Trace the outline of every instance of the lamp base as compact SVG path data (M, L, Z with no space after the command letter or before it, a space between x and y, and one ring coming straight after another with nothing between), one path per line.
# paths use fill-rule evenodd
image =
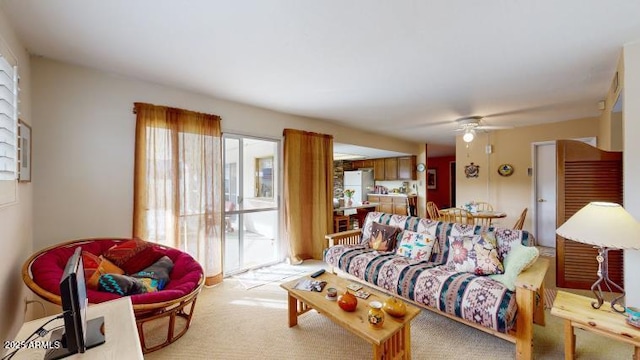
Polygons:
M616 312L621 313L625 313L625 307L617 302L625 296L625 292L623 288L612 281L608 275L608 254L609 248L603 247L598 247L598 255L596 258L599 264L599 268L597 274L600 278L592 285L591 289L596 297L596 301L592 302L591 304L593 308L598 309L602 306L604 302L602 286L604 285L610 293L615 291L622 293L611 301L611 308Z

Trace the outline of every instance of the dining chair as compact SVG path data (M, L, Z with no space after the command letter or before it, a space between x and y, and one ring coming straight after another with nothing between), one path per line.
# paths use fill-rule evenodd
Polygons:
M426 205L427 211L429 218L435 221L437 221L440 219L438 206L432 201L428 201Z
M463 224L474 225L474 218L473 214L465 209L459 208L450 208L444 209L439 211L440 221L458 223Z
M477 211L481 212L484 211L493 211L493 207L490 203L486 202L475 202Z
M527 214L528 208L524 208L520 216L516 222L513 227L513 229L518 230L522 230L525 219Z

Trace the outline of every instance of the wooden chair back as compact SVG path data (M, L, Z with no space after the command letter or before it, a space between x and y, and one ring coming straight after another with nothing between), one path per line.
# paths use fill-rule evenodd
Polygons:
M484 202L475 202L475 203L477 207L477 211L481 212L484 211L493 211L493 207L490 203Z
M427 212L429 216L429 218L435 221L437 221L440 219L438 206L432 201L428 201L426 205Z
M472 225L475 223L473 214L465 209L459 208L450 208L444 209L439 211L440 221L450 222L464 224Z
M518 230L522 230L525 219L527 214L528 208L524 208L520 216L516 222L513 227L513 229Z

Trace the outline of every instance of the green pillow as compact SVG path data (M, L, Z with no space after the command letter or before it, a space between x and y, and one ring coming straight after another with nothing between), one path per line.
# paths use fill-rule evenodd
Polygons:
M491 275L488 277L500 282L507 287L510 291L515 291L515 282L519 274L533 264L537 259L539 255L539 250L535 247L524 246L519 242L514 242L510 252L505 257L503 261L504 273L496 275Z

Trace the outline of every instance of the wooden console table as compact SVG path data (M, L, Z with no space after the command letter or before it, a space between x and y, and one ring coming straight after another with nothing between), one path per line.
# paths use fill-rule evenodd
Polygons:
M595 299L566 292L559 291L554 302L551 310L551 314L564 319L565 353L565 359L574 359L575 355L575 338L574 327L616 340L628 343L634 346L634 359L640 360L640 329L632 326L626 323L626 315L618 313L612 310L609 303L605 302L600 309L594 309L590 303Z

